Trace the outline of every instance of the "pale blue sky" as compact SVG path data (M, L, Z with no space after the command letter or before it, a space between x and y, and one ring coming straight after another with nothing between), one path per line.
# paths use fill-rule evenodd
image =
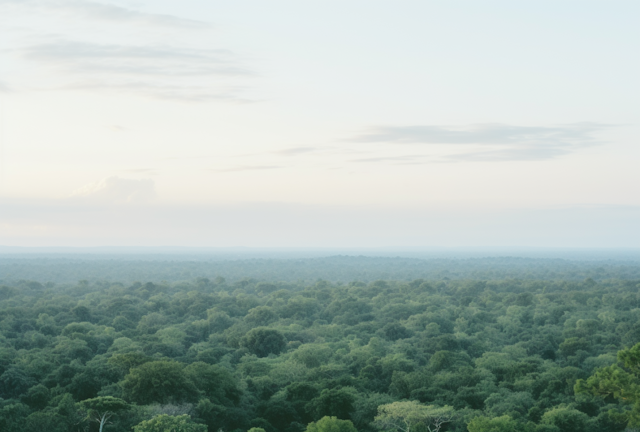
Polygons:
M639 100L640 3L632 1L173 1L0 0L0 136L2 161L0 179L0 245L33 245L332 246L615 246L640 247L640 199ZM191 218L191 214L219 215L216 230L206 223L207 217Z

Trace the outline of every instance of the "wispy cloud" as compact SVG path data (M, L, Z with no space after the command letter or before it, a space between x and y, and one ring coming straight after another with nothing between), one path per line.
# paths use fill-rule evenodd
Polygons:
M210 49L208 50L166 46L133 46L110 44L100 44L70 41L57 41L57 42L35 45L16 50L25 58L50 65L63 67L72 72L81 73L102 73L132 75L183 76L206 75L246 75L251 73L245 68L241 67L230 51Z
M492 145L525 145L536 144L559 145L591 145L597 143L592 134L610 126L593 123L578 123L549 127L539 127L517 126L502 124L480 124L457 126L426 126L374 127L359 136L352 139L353 141L370 142L413 143L428 144L469 144Z
M16 21L22 26L8 29L13 37L9 48L0 47L9 66L4 77L15 91L82 90L136 94L141 96L193 102L212 101L247 102L239 95L247 89L248 81L255 73L233 52L217 47L210 32L192 33L188 29L205 29L211 26L207 23L159 13L151 13L113 4L107 1L63 0L0 0L0 15L5 23ZM120 23L132 23L131 28L123 28ZM136 30L135 37L131 38L130 30Z
M134 46L111 44L101 44L61 40L48 43L33 45L12 51L25 60L38 63L54 72L46 79L55 80L54 88L81 90L104 90L135 93L147 96L192 101L231 100L240 100L238 94L245 87L232 84L228 81L237 77L251 75L250 71L242 65L230 51L215 49L197 49L162 45Z
M466 146L472 150L446 156L444 160L475 161L539 160L551 159L572 153L587 147L604 143L594 135L612 126L593 123L576 123L572 124L543 127L519 126L500 124L480 124L457 126L394 126L374 127L349 140L355 142L403 144L447 145Z
M211 27L209 23L198 20L183 18L172 15L149 13L131 9L115 5L92 1L70 0L0 0L0 5L7 5L43 11L48 14L56 13L71 14L91 19L109 21L121 23L150 24L148 25L175 27L183 29L199 29Z

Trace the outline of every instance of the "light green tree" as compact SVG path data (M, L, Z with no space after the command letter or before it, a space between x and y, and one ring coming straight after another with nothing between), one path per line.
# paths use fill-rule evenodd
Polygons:
M356 428L351 421L347 420L341 420L336 417L325 416L316 422L313 422L308 425L305 432L357 432Z
M193 423L188 415L172 416L163 414L153 417L152 419L144 421L133 427L134 432L207 432L207 426L205 425Z
M574 408L561 405L548 411L542 416L541 424L554 425L563 432L580 432L584 431L588 422L589 418L586 414L581 412Z
M453 408L449 406L423 405L416 401L404 401L378 406L378 414L374 420L374 425L378 428L384 430L392 430L402 432L411 432L416 426L421 425L429 432L439 432L443 425L449 422L453 419L455 413Z
M631 407L621 413L609 412L615 419L621 421L626 421L629 427L640 427L640 342L631 348L619 351L617 355L618 363L613 365L601 368L586 380L578 380L574 386L575 394L584 393L602 397L610 396Z
M99 432L102 432L105 425L109 424L109 420L115 415L130 408L128 403L121 399L109 396L86 399L78 404L86 413L86 420L98 423L99 427Z

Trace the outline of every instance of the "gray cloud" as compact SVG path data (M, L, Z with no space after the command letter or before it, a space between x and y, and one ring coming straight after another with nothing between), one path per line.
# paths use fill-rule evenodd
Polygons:
M415 126L393 127L375 127L350 140L355 142L405 144L450 145L472 146L483 149L449 155L444 158L450 161L497 161L520 160L544 160L566 155L587 147L604 143L593 135L611 126L587 122L547 127L516 126L501 124L480 124L457 126Z

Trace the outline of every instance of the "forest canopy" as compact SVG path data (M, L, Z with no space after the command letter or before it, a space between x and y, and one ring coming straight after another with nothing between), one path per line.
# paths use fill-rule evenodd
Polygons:
M113 277L69 283L49 281L36 271L32 280L5 279L0 286L0 431L37 431L154 431L166 428L188 431L286 432L321 431L546 431L621 431L640 423L640 278L634 265L603 267L602 263L558 264L537 263L530 271L478 265L448 268L447 273L409 280L400 278L341 282L339 277L310 281L281 277L248 278L200 277L178 281L113 282ZM465 277L474 273L492 277Z

